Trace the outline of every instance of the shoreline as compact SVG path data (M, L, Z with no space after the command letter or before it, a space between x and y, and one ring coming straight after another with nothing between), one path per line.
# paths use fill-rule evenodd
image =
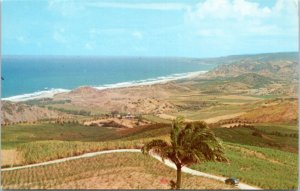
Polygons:
M208 72L209 71L197 71L195 72L181 73L164 76L142 80L130 81L126 82L122 82L111 84L105 84L101 86L84 85L76 87L77 88L72 89L72 90L59 88L55 89L53 88L49 90L44 90L35 92L12 96L4 98L1 98L1 101L22 102L23 101L47 98L52 98L56 95L60 93L66 93L78 88L83 87L90 87L99 90L114 89L131 87L142 86L147 85L162 84L172 81L176 81L177 80L194 78L198 76L202 75Z

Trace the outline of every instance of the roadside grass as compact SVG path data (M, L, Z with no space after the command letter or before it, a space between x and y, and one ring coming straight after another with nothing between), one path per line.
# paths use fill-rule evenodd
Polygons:
M212 163L210 162L201 164L193 165L192 168L201 171L214 174L221 175L228 177L237 177L243 182L261 187L264 189L296 189L298 184L298 155L293 153L281 151L273 149L253 146L248 146L239 144L225 143L225 155L229 158L230 164L218 163Z
M4 189L170 189L169 182L171 180L176 180L176 171L166 166L152 157L146 156L139 153L112 153L88 158L78 159L50 165L10 171L2 172L1 182ZM183 173L183 182L182 189L235 189L231 186L228 186L221 182L201 177L194 176Z
M101 141L112 140L120 137L115 129L110 129L103 127L84 126L80 124L72 123L58 124L40 123L35 124L19 124L6 126L1 128L1 133L2 135L1 139L1 143L2 149L16 148L19 144L43 140L51 140L74 141Z

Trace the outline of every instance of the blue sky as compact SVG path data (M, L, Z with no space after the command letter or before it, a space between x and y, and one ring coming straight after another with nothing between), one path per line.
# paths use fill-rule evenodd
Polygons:
M167 56L190 57L212 57L229 55L289 51L298 51L298 37L297 0L169 0L63 0L40 0L25 1L4 0L2 4L2 51L4 55L88 55L111 56Z

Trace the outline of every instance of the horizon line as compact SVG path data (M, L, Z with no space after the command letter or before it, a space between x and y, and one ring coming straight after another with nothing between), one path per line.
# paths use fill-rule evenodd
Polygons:
M126 55L66 55L56 54L50 55L52 54L46 55L38 55L20 54L11 54L1 55L2 59L4 57L93 57L112 58L180 58L199 59L204 59L219 58L235 56L249 56L254 55L271 54L290 53L299 53L299 51L295 50L293 51L284 51L268 52L254 53L234 54L222 55L211 57L202 57L182 56L148 56L138 55L134 56Z

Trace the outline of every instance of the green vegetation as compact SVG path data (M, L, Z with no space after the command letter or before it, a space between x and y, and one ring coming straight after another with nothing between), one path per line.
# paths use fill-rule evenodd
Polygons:
M12 149L14 153L23 155L23 164L36 163L98 151L105 150L129 148L142 148L146 143L145 152L154 147L166 158L171 158L177 165L190 164L196 161L201 163L195 164L191 167L197 170L227 177L235 176L243 182L261 187L265 189L296 189L298 182L298 127L296 113L298 102L295 91L297 78L296 65L297 53L278 53L254 55L234 56L204 60L208 63L216 64L224 63L206 74L211 78L186 79L176 82L174 88L165 89L169 95L165 100L176 106L179 112L170 114L174 116L182 116L194 120L200 120L244 112L248 112L234 121L227 120L228 123L235 123L243 118L251 124L247 127L219 128L216 122L212 129L213 133L224 141L225 157L229 159L229 163L203 162L197 159L207 159L199 152L191 152L189 143L197 145L207 145L197 138L197 127L186 125L185 131L174 132L175 126L170 140L169 135L171 128L171 120L163 119L151 114L137 117L140 123L144 119L156 124L130 129L121 129L92 126L83 126L78 123L120 113L116 111L109 112L99 108L96 104L90 107L77 105L70 100L54 100L50 98L28 101L21 103L3 102L2 110L9 114L19 114L30 109L33 105L59 111L73 115L78 122L62 122L53 124L39 121L34 124L21 124L9 125L10 119L2 120L8 125L2 128L2 149ZM135 153L122 153L105 155L34 168L3 172L1 178L2 184L4 189L23 188L90 188L89 185L99 184L99 188L106 184L110 189L114 183L118 183L119 178L129 177L125 180L128 189L135 188L170 188L169 181L176 177L176 172L151 158ZM181 188L212 189L227 188L227 185L203 178L183 175L185 180ZM271 121L290 122L285 124L255 123L259 121ZM159 179L168 177L167 184L163 187L157 183ZM181 158L180 163L176 160L175 153ZM180 176L178 176L177 187L180 187Z
M281 96L277 95L255 95L252 97L255 97L265 99L275 99Z
M131 147L135 148L134 142L91 142L69 141L39 141L35 142L24 144L18 146L18 151L22 152L24 159L24 164L29 164L43 162L56 159L67 157L79 155L84 153L100 151L101 150L118 149Z
M193 164L192 168L197 170L214 174L222 175L227 177L231 177L233 176L239 178L243 182L251 184L256 185L265 189L296 189L298 182L298 167L297 165L298 155L293 153L281 151L273 149L253 146L248 146L239 144L225 143L225 154L228 158L231 164L215 163L211 163L211 162L194 165Z
M241 112L243 108L241 106L233 105L222 105L224 106L210 108L194 111L187 110L176 113L174 114L177 116L183 116L188 119L195 120L202 120L215 117L224 115L233 114Z
M80 106L74 105L71 103L65 103L63 104L50 104L43 106L46 107L47 107L51 109L69 113L71 114L75 114L75 115L79 114L80 111L83 112L81 111L85 112L84 116L94 115L92 116L99 115L103 115L109 113L98 108L92 107Z
M145 145L142 150L144 154L148 153L152 150L164 159L169 159L176 165L177 171L177 177L176 184L172 181L172 189L181 189L181 178L182 174L181 170L183 166L203 162L210 161L217 162L215 161L223 162L228 160L224 157L221 145L218 139L214 135L211 130L208 129L207 124L203 122L199 122L189 123L184 126L184 118L178 117L172 124L172 128L170 134L171 145L164 140L158 139L153 140Z
M236 77L229 78L228 81L232 83L233 82L241 82L251 86L253 88L259 88L264 87L272 83L276 82L276 80L258 74L252 73L245 73L247 74L243 74Z
M274 125L268 124L264 125L260 124L256 124L254 128L245 128L241 127L233 128L214 128L213 130L218 138L219 136L223 141L240 144L264 147L276 149L293 152L298 152L298 135L298 130L296 124L292 125L283 125L285 124L278 125ZM262 136L254 136L252 133L258 130ZM271 133L274 131L277 132L281 132L282 134ZM289 136L280 136L286 134Z
M124 131L120 132L120 134L122 134L121 138L118 140L126 140L124 141L131 140L136 140L148 138L152 138L157 137L164 136L170 133L171 129L171 125L162 123L157 123L159 124L146 125L148 126L136 128L124 130Z
M162 123L171 124L171 120L163 119L154 115L143 115L142 118L149 121L156 123Z
M28 105L32 106L36 105L37 106L46 108L50 110L54 110L62 112L69 114L76 115L88 116L93 115L99 115L104 113L106 113L97 109L90 108L88 107L76 106L72 104L71 100L54 100L51 98L42 98L44 99L30 100L23 102L24 103Z
M117 139L120 140L128 141L154 137L163 136L170 132L170 124L159 123L137 128L119 130L115 128L102 127L94 126L85 126L78 123L68 122L70 123L50 123L42 122L44 123L28 124L21 124L9 125L2 128L2 137L1 139L2 149L8 149L15 148L19 145L24 143L28 143L36 141L58 140L65 141L72 141L95 142L99 142L115 140Z
M297 124L278 124L265 123L261 124L253 124L255 128L213 128L215 135L225 141L225 155L229 160L231 164L207 163L203 163L193 166L193 168L206 172L228 177L233 176L237 177L243 182L270 189L279 188L287 189L295 188L297 181L297 164L298 138L293 136L298 133L298 128ZM124 129L118 132L115 128L91 127L73 123L58 124L40 123L35 124L26 124L10 125L2 128L2 148L6 149L15 148L24 155L24 164L28 164L47 161L81 154L103 150L130 148L142 148L144 144L158 138L163 139L167 142L171 140L167 136L172 128L167 124L153 124L148 126L131 129ZM254 131L258 131L262 136L253 136Z
M39 123L35 124L22 124L12 125L6 126L1 128L2 133L1 142L2 148L6 149L10 148L14 148L20 144L25 143L36 141L47 140L77 141L101 141L112 140L120 137L115 129L111 129L103 127L85 126L75 123L54 124L50 123Z
M92 142L70 141L40 141L32 142L24 144L20 144L17 149L19 151L23 154L25 164L29 164L43 162L56 159L74 156L86 153L99 151L103 150L124 149L130 149L136 148L140 149L147 142L153 140L153 138L149 138L147 139L142 139L130 141L122 141L118 140L114 141L98 142ZM165 136L160 138L165 139Z
M61 108L59 108L55 107L51 106L46 107L50 110L55 110L69 114L78 115L86 116L90 116L91 115L91 111L79 110L72 110Z
M269 132L270 133L276 131L281 132L279 133L284 133L293 134L298 132L298 124L288 124L290 123L284 124L278 124L266 123L262 123L260 124L256 124L255 128L261 130L265 132Z
M169 182L176 177L176 171L168 167L151 157L145 156L139 153L112 153L94 157L79 159L50 165L3 172L1 174L1 184L4 189L74 189L157 189L170 189ZM232 188L232 187L217 181L195 176L184 174L183 177L185 181L182 186L185 189L217 189Z
M44 98L42 99L36 99L25 101L24 103L28 105L36 105L42 107L50 104L54 105L56 104L60 104L71 103L71 100L54 100L51 98Z

